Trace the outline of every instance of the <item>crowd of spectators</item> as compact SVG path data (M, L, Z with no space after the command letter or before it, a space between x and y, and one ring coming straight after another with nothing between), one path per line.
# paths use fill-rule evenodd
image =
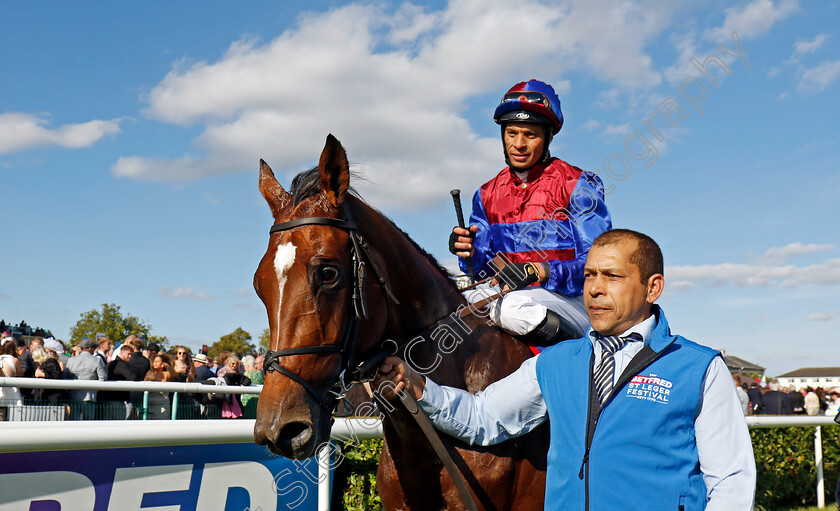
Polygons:
M75 346L67 347L62 341L52 338L33 337L28 343L21 338L14 339L6 330L0 338L0 376L76 380L172 382L194 382L217 385L249 385L262 383L262 355L244 356L245 365L235 353L223 352L213 359L203 353L193 354L184 346L176 346L165 352L154 342L146 342L132 334L116 347L105 334L97 334L95 340L87 337ZM29 404L63 406L66 411L63 417L71 419L137 419L143 402L143 391L106 391L53 389L21 389L13 387L0 387L0 420L9 420L9 408ZM196 411L197 417L211 416L206 412L215 406L222 417L255 417L257 396L220 393L178 394L179 405ZM167 419L172 416L173 393L149 391L145 416L150 419Z
M794 386L782 387L775 378L763 386L757 381L736 373L733 377L745 415L825 415L835 417L840 411L840 387L829 389L808 387L797 390Z

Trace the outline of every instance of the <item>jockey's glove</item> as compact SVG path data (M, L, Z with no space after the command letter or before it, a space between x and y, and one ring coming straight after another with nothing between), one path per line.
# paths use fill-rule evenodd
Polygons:
M456 232L451 232L449 240L449 250L453 255L457 255L457 252L465 250L463 249L459 249L455 247L455 243L457 243L460 236ZM476 233L470 231L470 235L468 237L474 240Z
M527 262L525 263L510 263L497 273L495 280L501 285L507 285L512 290L521 289L538 282L542 283L548 280L550 273L550 266L546 263L541 263ZM539 265L543 266L545 275L543 279L540 279L539 269Z

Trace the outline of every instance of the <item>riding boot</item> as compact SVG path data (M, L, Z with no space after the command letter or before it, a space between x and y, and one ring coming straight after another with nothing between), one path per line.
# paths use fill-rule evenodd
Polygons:
M546 347L553 345L565 340L579 338L582 334L577 328L557 313L551 310L547 310L545 318L535 329L520 337L525 341L534 345Z

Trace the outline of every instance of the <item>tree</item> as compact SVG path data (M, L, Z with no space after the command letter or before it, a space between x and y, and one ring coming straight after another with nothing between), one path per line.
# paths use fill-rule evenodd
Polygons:
M113 343L122 342L128 336L133 334L150 340L151 325L130 314L123 315L120 310L120 306L112 304L102 304L101 311L95 309L82 313L80 318L70 331L70 341L72 345L77 345L85 336L94 340L97 333L105 333ZM162 339L165 344L169 344L165 337L153 337L157 340Z
M266 352L270 349L270 331L267 327L260 336L259 342L259 346L264 354Z
M251 334L239 327L231 333L223 336L208 349L208 356L214 358L223 351L228 351L236 354L240 357L247 353L254 351L255 347L250 342L252 338Z

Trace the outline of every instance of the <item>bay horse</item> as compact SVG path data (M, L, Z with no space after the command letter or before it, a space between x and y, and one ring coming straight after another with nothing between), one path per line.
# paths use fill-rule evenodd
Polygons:
M350 173L345 149L329 134L317 167L294 178L291 194L282 187L267 164L261 160L259 187L274 216L268 247L256 271L253 284L268 313L271 351L266 361L266 376L257 411L254 440L282 457L308 459L330 436L331 414L337 398L331 390L352 364L363 360L389 339L404 348L411 343L410 361L438 383L476 392L511 373L533 354L528 347L475 315L464 317L464 337L443 347L438 342L409 342L466 303L447 271L388 219L350 192ZM479 510L524 510L543 509L548 428L546 423L529 434L488 448L471 446L446 435L440 435L462 472ZM383 508L390 510L465 509L454 484L410 414L398 402L383 419L384 445L376 478Z

